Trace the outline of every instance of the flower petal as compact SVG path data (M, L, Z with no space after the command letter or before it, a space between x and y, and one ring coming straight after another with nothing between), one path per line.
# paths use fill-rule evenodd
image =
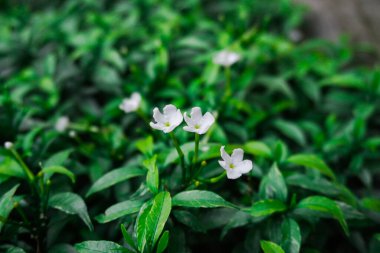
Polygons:
M244 151L240 148L236 149L234 149L232 154L231 157L231 158L234 163L238 163L242 161L243 159Z
M231 157L227 154L225 150L225 146L221 146L220 150L222 159L228 163L231 161Z
M163 130L163 127L159 124L151 122L150 121L150 125L153 129L162 130Z
M206 133L211 126L215 121L215 119L213 115L211 113L207 112L206 113L204 116L203 115L201 127L198 133L201 134L202 134Z
M193 120L189 117L188 116L186 112L184 114L184 119L187 125L190 126L194 126Z
M219 165L223 168L226 169L226 162L222 160L218 160Z
M238 164L237 165L237 169L242 173L247 173L252 170L253 166L252 161L250 160L245 160L243 161Z
M157 107L153 109L153 117L157 124L158 123L164 123L165 119L164 115L160 112L158 108Z
M183 129L188 132L194 132L197 130L195 128L188 126L184 126Z
M201 108L199 107L193 107L191 111L191 118L195 125L196 124L200 124L202 120L202 115Z
M170 104L168 105L166 105L163 109L164 116L165 115L169 116L177 112L177 108L174 105Z
M180 110L178 109L176 112L169 116L170 126L173 127L174 127L173 129L179 125L181 124L183 120L183 116Z
M227 178L230 179L236 179L240 177L242 175L238 170L234 169L226 169L227 174Z

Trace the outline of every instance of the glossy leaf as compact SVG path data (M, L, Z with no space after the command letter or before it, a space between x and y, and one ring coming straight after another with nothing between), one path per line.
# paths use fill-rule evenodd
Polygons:
M90 218L88 214L86 205L82 198L78 195L74 193L69 192L65 192L63 193L59 193L52 196L49 199L48 205L53 208L57 209L68 214L75 214L79 216L87 226L90 230L93 230L93 226Z
M261 247L264 252L265 253L285 253L285 252L280 246L273 242L267 241L260 241L260 243Z
M56 173L64 175L68 177L72 182L73 184L75 181L75 175L69 170L61 166L51 166L47 167L44 167L41 171L46 175L46 179L50 179L49 178Z
M120 245L116 243L109 241L87 241L76 244L75 243L75 248L78 252L79 253L111 253L109 252L116 253L120 253L125 252L123 247Z
M124 216L138 212L144 203L142 200L128 200L116 204L106 209L105 214L97 215L96 220L100 223L107 223L114 220Z
M283 221L282 226L282 236L281 245L285 252L290 253L299 253L300 251L302 239L301 236L301 231L299 226L297 222L291 218L287 218Z
M260 183L259 192L261 199L277 199L283 201L281 202L285 202L287 199L288 194L288 190L284 179L281 173L276 164L273 164L270 170Z
M287 208L285 204L282 201L274 199L265 199L267 200L262 200L254 203L253 205L248 211L252 216L257 217L266 216L270 215L274 213L281 212L285 211Z
M13 197L19 185L16 185L4 194L3 195L0 199L0 216L1 218L6 220L13 209L14 208ZM5 224L0 220L0 232L3 226Z
M194 190L190 190L192 191L187 191L181 192L174 196L172 202L173 206L193 207L196 208L207 208L224 207L228 207L233 208L234 206L233 204L228 202L225 200L220 196L215 193L208 191Z
M317 170L323 174L330 177L330 178L335 179L335 176L333 171L326 165L324 161L317 157L317 156L309 154L299 154L291 156L286 160L289 162L298 165L307 167L313 169Z
M296 213L298 208L299 209L307 209L318 212L325 213L330 215L334 218L337 219L344 231L347 236L349 232L348 226L343 215L343 213L339 206L332 200L326 197L320 196L311 196L300 201L295 208Z
M136 168L128 167L123 167L125 168L116 169L107 173L97 180L91 187L87 193L86 196L87 197L97 192L101 191L110 187L118 183L122 182L131 178L140 176L145 175L146 172L140 169Z

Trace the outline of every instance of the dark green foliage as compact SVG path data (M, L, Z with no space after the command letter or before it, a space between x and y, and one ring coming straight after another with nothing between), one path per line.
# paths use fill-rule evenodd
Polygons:
M0 3L0 143L14 142L13 148L0 148L0 252L141 252L146 253L179 252L275 252L296 253L301 252L380 253L380 168L380 68L376 66L360 66L355 52L345 40L335 43L319 40L292 41L290 35L301 26L305 9L286 0L184 0L66 1L21 1ZM152 129L149 125L154 107L162 108L165 104L173 104L185 112L196 106L214 114L216 121L206 134L200 136L199 157L196 153L197 138L179 127L173 132L184 156L179 155L169 135ZM218 162L222 144L230 155L236 147L244 150L244 158L254 162L252 171L235 180L228 180ZM226 48L240 54L241 60L226 70L212 62L215 53ZM123 99L134 92L139 92L143 100L138 111L126 114L118 108ZM66 129L60 130L56 123L68 116L69 121ZM230 91L225 87L231 79Z

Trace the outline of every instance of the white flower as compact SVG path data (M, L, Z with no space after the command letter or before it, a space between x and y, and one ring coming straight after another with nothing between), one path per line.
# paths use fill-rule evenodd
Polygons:
M235 179L239 178L242 174L247 173L252 170L253 165L251 160L243 160L244 151L242 149L238 148L239 149L234 149L232 154L230 157L225 150L223 145L220 149L221 153L221 156L223 160L219 161L219 164L226 170L227 174L227 178L231 179Z
M13 143L11 142L6 142L5 141L4 146L6 149L11 149L13 147Z
M125 98L119 106L120 109L122 110L126 113L134 112L135 110L136 112L139 107L141 102L141 96L139 93L135 92L133 92L130 98Z
M72 138L75 138L77 135L76 131L72 130L69 132L69 136Z
M185 111L184 116L185 121L187 124L187 126L183 127L184 130L189 132L193 132L199 134L203 134L207 132L211 125L215 122L215 118L214 117L210 112L206 112L204 116L202 116L201 108L199 107L195 107L193 108L192 109L190 113L191 117L189 117L187 115Z
M60 117L57 121L55 125L55 129L59 132L64 132L67 128L69 126L70 122L69 118L67 116L64 116Z
M224 50L219 52L213 57L213 62L218 65L221 65L225 67L229 67L241 59L240 55L236 53L231 51Z
M170 105L166 105L163 109L163 115L156 106L153 111L153 117L155 122L150 122L150 126L155 129L161 130L165 133L168 133L174 130L177 126L181 124L183 120L182 112L173 105L169 104Z

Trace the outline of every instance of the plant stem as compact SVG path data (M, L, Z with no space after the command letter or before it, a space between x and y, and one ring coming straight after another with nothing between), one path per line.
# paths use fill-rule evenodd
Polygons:
M29 182L32 184L34 180L34 175L28 167L24 162L21 157L16 150L13 147L9 149L13 155L24 171L27 177Z
M194 170L196 167L196 165L198 161L199 145L200 135L196 133L195 134L195 147L193 161L192 169ZM194 175L194 171L191 171L192 175L193 177Z
M229 67L225 67L224 71L225 77L225 91L223 99L222 104L225 104L228 100L230 97L232 93L231 84L231 68Z
M174 145L176 149L180 159L182 170L182 178L184 184L186 181L186 169L185 164L184 155L179 145L179 143L173 132L170 132L169 134L171 137Z

